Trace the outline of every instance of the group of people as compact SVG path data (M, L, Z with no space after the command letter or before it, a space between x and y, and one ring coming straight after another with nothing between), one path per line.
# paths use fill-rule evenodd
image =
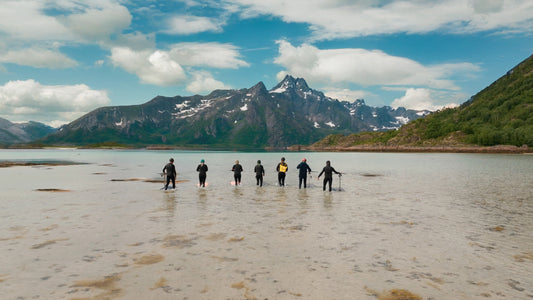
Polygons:
M325 192L327 186L329 187L329 191L332 192L333 173L337 174L341 177L341 173L336 171L331 165L329 159L318 176L318 180L324 173L323 185L323 189ZM169 163L166 164L163 169L163 173L166 177L166 182L164 188L166 191L168 188L171 181L172 183L172 188L175 188L176 170L174 163L174 159L170 158ZM299 189L302 189L302 182L304 188L307 188L307 175L312 173L312 171L305 158L298 164L297 168L299 171ZM276 171L278 174L278 182L279 186L285 186L286 173L288 172L288 166L283 156L276 167ZM196 170L199 174L199 187L205 187L208 168L203 158L200 162ZM265 170L259 159L254 169L256 180L256 185L263 187L263 178L265 175ZM241 185L241 174L244 170L244 169L237 159L231 170L234 174L234 185Z

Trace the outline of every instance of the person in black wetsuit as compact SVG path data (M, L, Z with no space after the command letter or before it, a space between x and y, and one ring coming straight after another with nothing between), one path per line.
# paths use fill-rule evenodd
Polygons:
M331 193L332 189L332 174L335 173L341 175L341 173L336 171L331 165L329 159L326 163L326 165L320 173L317 178L318 180L323 173L324 175L323 186L323 190L324 192L326 188L326 184L329 183L329 190Z
M164 166L163 170L163 174L166 175L166 183L164 187L164 188L166 191L171 180L172 182L172 188L174 189L175 187L176 171L173 158L170 158L168 163Z
M299 169L299 189L301 189L302 183L303 181L304 187L305 189L306 187L307 177L307 173L311 174L311 169L307 163L306 164L306 159L304 158L301 163L297 166L297 169Z
M286 173L288 170L288 166L285 162L285 158L283 156L281 159L281 162L277 164L276 170L278 173L278 180L279 186L285 186L285 181Z
M257 164L254 169L254 171L256 174L256 180L257 184L255 185L259 185L261 188L263 184L263 177L265 174L264 168L261 164L261 160L259 160L258 159Z
M240 164L238 160L236 160L235 163L235 165L233 165L232 170L234 172L234 176L235 184L236 186L240 184L241 182L241 172L243 172L243 168Z
M199 172L199 186L201 187L205 187L206 175L207 170L208 172L208 168L206 164L204 159L202 159L200 163L197 167L197 171Z

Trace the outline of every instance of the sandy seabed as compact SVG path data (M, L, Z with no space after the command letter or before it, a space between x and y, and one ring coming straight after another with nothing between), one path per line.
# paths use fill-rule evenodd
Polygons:
M274 173L267 174L265 187L257 187L252 176L244 177L242 187L229 186L230 175L213 171L208 175L209 187L197 189L195 175L181 177L175 190L163 191L158 176L141 178L135 168L112 164L86 164L62 166L20 166L1 169L0 286L0 299L382 299L533 299L533 199L527 184L532 182L530 177L506 188L502 182L469 177L448 179L421 174L416 178L402 170L352 172L345 166L336 167L348 171L343 177L341 191L323 192L315 172L307 189L298 189L296 180L292 177L284 189L275 185ZM333 185L338 190L338 177ZM451 188L461 183L463 188Z

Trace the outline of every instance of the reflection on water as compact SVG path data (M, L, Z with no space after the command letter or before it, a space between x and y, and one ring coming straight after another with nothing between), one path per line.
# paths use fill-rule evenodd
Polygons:
M3 259L0 271L0 288L3 299L318 299L525 299L533 297L533 191L533 156L519 155L336 153L276 153L43 150L23 151L1 150L0 160L76 161L88 164L39 167L21 166L0 169L0 254ZM341 183L336 175L332 186L343 191L322 192L322 181L308 177L308 189L299 189L296 166L304 156L313 170L320 170L327 159L339 171L344 172ZM176 159L178 182L175 190L163 191L159 173L169 156ZM202 157L209 164L208 187L197 188L196 164ZM281 156L286 156L289 167L285 187L278 187L275 167ZM228 170L237 158L244 167L242 186L230 186L233 175ZM266 168L265 185L258 188L252 170L258 158Z

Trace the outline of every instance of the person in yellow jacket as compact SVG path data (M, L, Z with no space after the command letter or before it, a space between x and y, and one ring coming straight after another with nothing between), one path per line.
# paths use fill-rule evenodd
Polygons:
M278 178L279 186L285 186L285 181L286 173L288 170L288 166L286 162L285 164L285 159L283 156L281 159L281 162L277 164L276 170L278 173Z

